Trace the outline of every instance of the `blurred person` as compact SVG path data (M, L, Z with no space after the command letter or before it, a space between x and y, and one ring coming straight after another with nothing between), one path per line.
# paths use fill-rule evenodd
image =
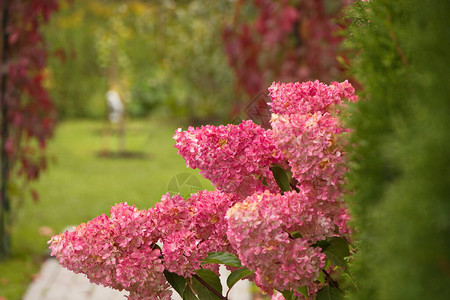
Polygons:
M105 137L103 151L101 151L105 154L111 153L108 151L109 137L114 130L115 125L118 125L118 149L117 153L122 155L125 151L125 116L125 107L118 92L114 88L110 88L106 94L106 99L108 110L108 118L110 122L105 131Z
M111 89L106 93L106 98L108 109L108 117L111 123L117 124L118 123L123 119L124 107L121 99L119 95L115 90Z

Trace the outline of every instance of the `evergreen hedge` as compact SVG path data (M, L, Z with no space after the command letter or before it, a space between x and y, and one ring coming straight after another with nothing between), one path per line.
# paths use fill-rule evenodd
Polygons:
M351 268L359 287L359 292L353 295L353 299L450 299L450 70L450 1L442 0L430 1L408 0L374 0L366 2L358 1L349 13L352 24L347 32L348 45L356 52L352 62L354 76L363 88L360 101L353 106L353 116L349 126L354 129L353 142L357 147L352 150L352 162L349 180L353 193L347 200L352 209L356 231L357 254Z

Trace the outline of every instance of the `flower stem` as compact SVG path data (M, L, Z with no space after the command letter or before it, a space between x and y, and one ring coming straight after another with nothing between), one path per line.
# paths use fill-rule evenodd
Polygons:
M343 294L345 293L340 289L338 282L334 281L328 273L324 270L321 271L326 275L324 276L326 276L329 283L330 284L334 287L340 292Z
M195 274L192 276L196 279L209 290L222 300L227 300L228 298L224 296L211 286L199 276L196 274Z

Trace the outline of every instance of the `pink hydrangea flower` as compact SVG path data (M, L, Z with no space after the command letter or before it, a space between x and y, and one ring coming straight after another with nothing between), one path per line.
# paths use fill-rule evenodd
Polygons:
M250 269L255 271L255 283L268 294L272 294L274 289L287 290L302 286L314 284L324 266L325 256L319 247L311 247L315 242L322 240L335 234L333 221L320 211L315 204L315 200L302 193L288 192L283 195L277 194L272 194L268 192L255 194L236 204L227 211L228 228L227 235L232 246L237 252L242 263ZM297 231L303 236L295 239L292 234Z
M283 157L275 146L270 129L266 130L250 121L243 121L240 125L203 126L199 128L189 127L187 131L178 130L174 136L176 142L175 146L183 157L188 167L200 169L203 176L208 179L221 191L236 194L243 198L256 192L266 190L279 191L269 167L273 164L283 163Z
M335 82L329 85L315 81L302 83L274 83L269 89L272 98L271 109L273 113L271 121L273 138L277 147L287 160L292 172L293 176L297 181L301 192L316 200L317 205L328 217L332 218L342 234L349 234L349 229L346 222L349 218L342 199L344 191L343 187L345 183L344 178L347 169L345 165L345 141L344 134L350 131L341 125L337 116L340 112L339 108L344 104L344 100L357 101L353 87L346 81L341 83Z
M237 201L234 197L228 194L217 191L202 191L194 194L186 200L177 194L171 197L168 193L162 197L161 201L155 205L154 212L162 234L161 240L163 244L164 264L167 270L178 274L185 277L190 277L196 270L200 269L201 261L207 256L208 252L219 252L229 250L229 243L226 235L227 223L224 217L227 210ZM203 266L211 269L218 272L217 266L209 266Z
M62 266L77 273L85 273L91 282L111 287L115 289L130 291L130 299L170 299L171 292L163 273L164 269L161 252L155 245L159 237L151 211L139 211L133 206L122 203L111 208L109 217L104 214L86 223L77 226L74 231L64 233L53 237L49 242L52 255L56 256Z
M316 80L300 83L299 82L293 83L273 83L269 88L269 94L272 100L269 104L271 108L272 113L280 115L289 114L312 114L318 112L325 112L335 108L337 104L342 104L344 99L354 102L358 100L353 87L347 80L341 83L335 82L327 85Z
M318 199L325 201L334 201L341 196L340 187L344 182L343 178L346 171L344 163L344 156L345 152L341 141L339 137L345 131L339 124L337 119L329 114L318 112L318 113L303 115L299 114L285 115L273 115L271 123L273 128L274 141L277 146L287 159L293 175L301 185L310 184L316 192Z

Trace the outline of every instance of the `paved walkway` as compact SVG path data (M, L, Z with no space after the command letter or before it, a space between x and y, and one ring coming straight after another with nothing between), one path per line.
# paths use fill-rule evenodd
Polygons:
M124 299L128 292L122 292L90 283L88 279L82 274L76 274L61 267L56 259L51 258L44 263L39 274L27 290L23 300L120 300ZM251 300L250 283L246 280L236 284L231 291L229 297L230 300ZM226 279L229 273L225 268L221 268L221 279L223 287L226 288ZM179 300L181 299L175 291L172 296L174 300Z

